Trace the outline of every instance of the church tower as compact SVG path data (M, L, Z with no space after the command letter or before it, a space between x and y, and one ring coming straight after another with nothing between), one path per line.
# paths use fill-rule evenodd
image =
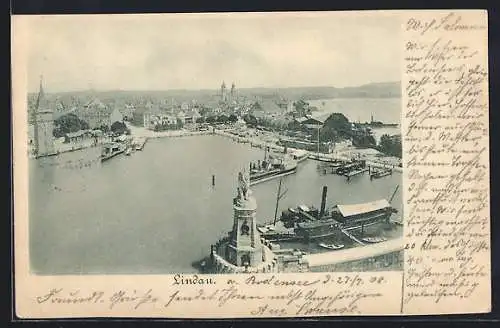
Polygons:
M234 219L230 242L227 248L226 260L237 266L254 267L260 264L264 261L264 252L259 233L256 226L256 216L257 204L255 199L251 193L249 180L249 176L245 173L240 172L238 180L239 185L238 190L238 195L233 199Z
M232 102L237 100L236 98L236 94L235 83L233 82L231 87L230 94L230 101Z
M224 102L227 100L226 86L224 81L223 80L221 87L221 101Z
M51 155L55 153L53 132L54 124L53 112L50 108L50 106L45 96L43 88L43 80L41 76L40 81L39 91L36 103L35 112L34 139L35 153L37 157L47 155Z

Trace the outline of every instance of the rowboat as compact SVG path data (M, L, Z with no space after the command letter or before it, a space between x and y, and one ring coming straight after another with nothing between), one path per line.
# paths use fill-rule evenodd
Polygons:
M386 241L387 239L383 237L366 237L362 239L364 242L371 243L377 243Z
M338 244L329 244L321 243L317 245L321 246L320 247L333 250L338 250L344 248L344 245L342 244L336 245Z

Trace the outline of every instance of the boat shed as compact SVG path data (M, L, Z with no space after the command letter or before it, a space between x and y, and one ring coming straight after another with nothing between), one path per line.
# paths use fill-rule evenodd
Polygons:
M295 122L310 129L316 129L322 126L323 126L324 122L323 120L316 118L314 118L309 116L305 116L303 117L297 118L296 117Z
M341 214L345 217L350 217L381 210L391 207L389 203L386 199L379 200L365 203L349 205L336 205Z

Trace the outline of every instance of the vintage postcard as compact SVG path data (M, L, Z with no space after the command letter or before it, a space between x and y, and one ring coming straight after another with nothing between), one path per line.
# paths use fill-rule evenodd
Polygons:
M315 316L481 313L490 311L490 249L487 12L478 10L448 11L392 11L44 16L12 16L13 71L15 312L21 318L127 317L194 318L307 317Z

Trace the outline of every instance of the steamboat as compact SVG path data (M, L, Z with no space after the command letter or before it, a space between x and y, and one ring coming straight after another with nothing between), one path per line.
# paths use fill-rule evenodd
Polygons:
M360 230L362 235L365 228L369 226L381 223L390 223L390 217L398 211L390 205L391 202L397 192L398 186L389 201L385 199L381 199L369 202L356 204L337 204L328 209L326 208L327 186L323 188L322 200L320 210L312 206L300 205L295 208L290 208L284 211L278 221L276 215L273 224L268 224L258 227L259 230L264 238L280 241L294 241L298 240L307 242L327 237L334 237L343 234L356 241L356 237L349 233ZM282 195L278 192L277 204ZM364 243L361 241L357 240L360 245Z
M388 223L391 215L395 213L395 209L391 206L387 200L383 199L367 203L347 205L336 205L322 217L315 220L300 220L295 222L295 233L299 236L306 240L313 240L325 237L334 236L340 232L347 233L352 230L359 230L363 231L365 227L383 222Z
M291 153L292 158L298 163L300 163L308 159L309 157L309 152L305 151L306 150L297 149Z
M123 144L115 142L111 142L111 143L104 144L102 148L101 159L102 162L106 161L126 151L126 147Z
M284 153L285 154L269 154L269 146L265 150L264 160L250 163L250 184L253 185L279 177L295 173L297 169L297 160L294 159L286 153L286 147Z

